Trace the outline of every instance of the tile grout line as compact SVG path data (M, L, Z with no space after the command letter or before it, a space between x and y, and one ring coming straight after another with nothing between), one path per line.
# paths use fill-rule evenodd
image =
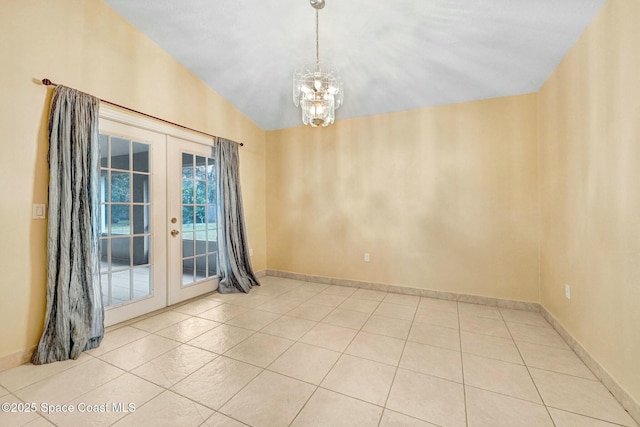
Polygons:
M148 382L163 389L162 391L150 399L143 403L140 407L136 407L136 411L143 407L162 394L166 392L169 392L188 400L196 404L212 410L216 413L218 411L194 400L175 391L170 389L182 380L181 380L176 383L171 385L170 387L166 387L161 385L142 377L137 374L133 373L132 371L166 354L173 349L172 349L148 361L129 370L123 369L117 366L105 361L104 362L108 364L124 371L129 374ZM208 362L201 366L197 369L189 374L184 379L190 376L203 368L211 362ZM119 419L110 424L111 426L121 421L132 414L134 413L132 412ZM209 352L218 355L214 360L221 356L221 355L213 352ZM150 332L149 335L155 335L155 332ZM192 346L192 347L199 348L199 347ZM209 351L208 349L204 351ZM141 339L145 337L141 337ZM125 374L119 375L121 376Z
M458 332L460 348L460 356L461 366L462 382L463 394L465 413L465 423L467 427L468 427L469 423L468 417L469 418L467 406L466 385L464 371L464 363L463 352L461 328L459 302L456 302L458 319Z
M19 391L36 384L42 381L63 373L64 372L75 367L91 361L89 358L88 360L75 364L60 371L50 375L46 376L35 381L20 387L14 390L10 390L10 389L2 384L0 385L7 390L10 394L14 394ZM96 360L96 357L89 354L85 354L91 358ZM39 365L32 365L30 362L29 364L21 365L19 366L29 366L27 365L36 366L41 366ZM86 353L84 351L81 355ZM8 371L2 371L7 373ZM75 360L73 359L67 359L70 360ZM16 369L16 367L11 369ZM74 359L77 360L79 359Z
M466 388L467 387L488 392L489 393L496 395L507 397L511 399L523 402L525 402L533 404L540 406L545 406L545 405L531 400L525 399L521 397L517 397L509 394L506 394L506 392L496 391L485 387L473 385L466 385ZM524 365L519 365L522 366Z
M530 366L532 368L543 371L558 374L569 376L578 379L591 381L596 383L600 381L589 378L582 377L577 375L563 372L555 371L551 369L538 367L534 366ZM474 353L475 352L465 352L474 356L501 362L517 366L529 366L525 363L518 363L511 361L500 359L486 355ZM429 344L421 344L438 348L443 348L445 347L440 347ZM512 340L515 344L517 349L517 340ZM472 386L473 387L482 389L482 387ZM524 343L531 344L533 343L526 342ZM551 348L558 348L556 347L548 347ZM507 338L501 338L507 340ZM569 349L564 351L570 351ZM525 398L520 400L526 400ZM502 393L494 392L500 394ZM516 398L518 397L510 396Z
M218 356L211 361L205 364L198 368L182 379L169 387L162 387L167 391L173 393L181 397L191 401L198 405L208 408L214 411L214 413L219 411L219 410L211 407L199 402L172 389L174 387L181 382L191 376L197 372L201 370L215 360L216 360L221 357L225 357L231 360L237 360L226 356L223 355L225 354L221 354L204 349L201 350L212 352L210 353L212 353L217 355ZM226 350L225 351L225 352L231 350L231 349L245 341L254 335L258 331L250 330L245 328L241 328L252 332L254 332L250 335L249 335L245 338L233 346ZM221 404L219 408L222 408L228 401L229 400L235 396L235 394L229 399ZM261 372L249 380L248 384L256 378ZM249 365L253 366L258 367L256 366L251 364ZM139 376L133 373L131 374L134 375ZM236 394L240 392L242 389L236 393ZM139 377L140 378L144 379L145 378ZM233 326L231 325L227 325L228 326ZM243 363L247 363L245 362L240 362ZM222 414L225 415L226 417L226 414ZM195 347L198 348L200 347Z
M403 356L405 351L409 336L413 327L418 310L420 306L421 297L418 297L418 303L415 309L411 320L411 324L409 330L405 339L401 353L395 368L394 375L390 384L389 390L385 399L383 406L383 413L382 413L378 423L378 427L380 426L384 412L387 408L388 401L392 391L399 368Z
M375 406L380 406L359 398L347 395L343 393L325 388L320 385L316 385L300 379L284 374L279 373L279 372L272 371L268 368L273 364L273 362L271 363L265 368L237 359L233 359L232 357L228 356L223 356L231 359L240 361L240 362L249 364L263 370L264 371L265 370L290 378L294 380L301 381L314 386L316 387L316 389L305 403L296 416L296 419L302 409L307 406L306 405L311 398L316 392L318 388L320 388L346 396ZM369 314L369 316L360 329L347 328L347 329L351 329L355 331L362 332L362 329L367 322L375 313L375 309L369 313L365 313L365 314ZM340 352L340 356L325 375L322 380L324 380L331 370L335 365L341 356L345 354L350 356L349 354L344 352ZM367 358L368 357L356 356L362 358L366 360L369 360L376 363L381 363L388 366L393 366L386 363L381 362ZM291 345L293 346L297 342L304 344L315 346L321 348L325 348L325 347L304 343L300 341L299 340L291 340L295 343ZM345 351L353 341L357 335L357 332L345 348ZM413 318L415 319L419 306L415 309ZM374 333L376 332L370 332L370 333L381 336L385 336L385 335ZM317 321L315 321L316 324L323 323L321 320ZM408 340L408 337L404 339L405 343L405 347ZM378 305L385 301L375 301L379 303L378 304ZM332 307L334 310L340 307L338 306L334 307ZM394 304L397 305L405 306L407 305L398 304ZM385 406L380 407L384 410ZM436 378L440 378L441 377L433 376ZM301 301L300 305L304 304ZM256 333L261 331L254 331ZM285 352L290 348L292 347L290 346ZM336 350L328 349L329 350L335 351ZM397 368L400 365L396 365ZM402 415L407 415L408 417L407 413ZM351 311L356 311L354 310L348 310ZM328 324L326 325L332 325L330 324L326 323ZM275 335L273 335L277 337L279 336ZM403 348L403 353L404 351L404 346ZM326 315L328 316L330 313ZM398 318L394 318L392 319L396 319ZM226 404L228 401L224 403ZM347 299L349 298L348 296ZM358 312L361 313L363 312ZM386 317L388 316L383 316ZM269 325L265 326L266 327ZM395 338L397 337L392 337ZM416 417L411 417L414 418Z
M373 312L371 312L356 334L354 335L344 349L336 359L336 360L327 371L327 372L318 383L315 390L311 394L307 400L302 406L296 415L291 421L290 425L298 418L311 399L317 392L321 388L320 386L325 379L326 379L329 374L338 363L338 362L342 357L345 353L343 352L350 346L353 341L358 335L358 334L367 323L373 314ZM322 323L322 320L326 318L330 314L334 311L331 311L316 323ZM377 301L376 309L380 305L381 301ZM356 294L358 288L352 293ZM382 418L382 414L380 414L380 418ZM323 390L328 390L328 389L323 388ZM335 393L333 390L329 390ZM296 341L299 342L301 341ZM305 344L307 343L302 343ZM310 345L312 344L307 344ZM320 347L323 348L325 347ZM371 402L366 402L369 403Z
M219 411L236 396L240 393L250 384L258 377L266 371L266 367L261 367L245 361L239 360L229 356L226 356L225 354L246 341L257 334L261 330L282 317L282 314L277 318L263 326L260 330L254 331L254 333L235 345L228 349L222 354L220 356L243 363L245 363L258 368L261 370L236 392L220 405L218 409L213 410L226 416L230 416L226 414ZM289 345L278 357L289 349L293 344ZM234 326L233 324L228 326ZM236 316L237 317L241 315Z
M167 391L173 393L196 404L212 410L214 411L212 417L215 413L219 413L226 417L230 418L245 424L238 420L236 420L232 417L219 411L222 407L232 399L239 393L249 384L266 370L265 368L232 358L233 357L225 356L224 354L247 340L260 331L258 331L242 327L240 326L230 325L225 322L243 314L241 313L228 319L224 322L217 322L221 324L217 326L204 333L206 333L215 329L222 325L230 326L239 328L253 332L242 340L226 350L223 354L221 354L205 349L201 349L217 355L213 360L205 364L198 368L182 379L169 387L170 388L162 387ZM201 370L212 362L221 357L225 357L228 359L240 362L241 363L245 363L251 366L261 369L262 370L253 377L241 388L220 405L218 409L205 405L199 402L172 389L174 386ZM265 327L274 322L283 316L281 315L276 319L264 326ZM212 308L216 308L228 303L221 302L221 304ZM253 309L245 306L239 306L244 308ZM207 418L201 425L205 423L209 419ZM140 378L145 379L135 374L131 373L132 375L136 375ZM191 315L191 317L197 317L197 315ZM191 347L200 348L193 345ZM145 403L145 404L151 401L151 400ZM192 338L196 339L197 337ZM159 385L154 383L152 384Z
M28 424L34 421L38 418L42 418L46 421L54 425L54 426L58 426L53 421L38 411L34 412L39 416L31 420L26 423ZM11 392L9 392L9 394L2 397L3 400L10 396L16 400L23 403L27 403L27 402L18 396ZM26 424L21 424L24 425Z
M224 357L244 363L255 367L262 370L254 377L241 389L235 394L232 396L219 407L221 408L231 400L247 386L251 382L265 371L272 372L277 374L282 375L288 378L306 383L315 386L316 388L309 398L301 408L292 421L296 419L299 414L306 405L311 398L316 392L318 388L320 388L346 396L369 404L372 404L372 403L362 399L351 396L349 396L343 393L327 389L318 385L313 384L288 375L269 370L269 365L270 367L273 363L272 361L268 366L263 368L263 367L244 361L238 359L234 359L234 358L224 354L219 354L214 352L210 352L217 355L217 357ZM260 330L256 331L251 329L244 328L239 326L229 325L228 326L238 327L244 329L251 331L253 334L249 336L242 341L227 350L228 351L237 346L248 339L252 336L258 333L262 333L261 330L267 327L272 323L283 317L285 315L279 315L281 316L266 325ZM197 402L190 398L170 389L171 388L165 388L161 386L159 386L166 390L176 394L182 397L192 401L197 404L202 405L201 403ZM331 371L342 355L346 354L349 355L343 351L343 352L340 353L340 356L325 375L322 380L324 380L329 373ZM302 343L299 339L297 340L290 340L294 342L294 343L285 350L282 354L277 357L279 357L291 348L296 343L300 343L305 344L307 343ZM368 313L370 315L359 330L353 329L357 331L360 332L364 326L374 313L375 309L372 312ZM223 413L218 410L208 407L215 411L225 416L229 416L229 418L235 419L226 414ZM345 348L345 351L353 341L357 335L357 332ZM382 363L380 362L363 357L363 359L368 360L370 360L377 363ZM198 371L205 366L206 366L206 364L189 375L189 376ZM313 321L317 324L322 323L320 319L319 321ZM209 330L210 331L215 329L221 325L219 325ZM414 319L417 312L417 308L414 314ZM378 305L376 307L383 301L377 301ZM338 307L332 307L334 310L340 306L336 306ZM231 320L238 316L233 316L235 317L228 319ZM301 305L305 302L300 302L299 305ZM196 315L195 315L191 315L189 316L196 317ZM382 408L384 411L385 407L384 406L380 408ZM189 345L188 342L187 343L183 343L181 344L185 344ZM258 309L257 307L255 308L249 308L252 309ZM405 346L407 341L405 338ZM377 335L383 336L384 335L376 334ZM137 376L136 374L131 373L132 375L136 375ZM225 323L221 323L226 325L228 325ZM278 337L280 336L274 335L272 335ZM146 380L144 378L140 377L144 380ZM380 406L378 405L377 405L373 404L375 406ZM157 357L157 358L162 356L161 355ZM348 329L352 329L352 328L346 328ZM204 349L206 350L204 351L210 351L208 350ZM207 407L208 406L204 405L203 406ZM351 311L355 311L353 310L348 310ZM156 334L154 333L149 333L152 334ZM318 347L321 348L325 348L323 347ZM175 384L171 386L173 387ZM192 338L195 339L196 337ZM349 298L348 296L347 299ZM225 304L227 303L222 303ZM181 322L176 322L179 323ZM270 335L272 334L267 334ZM306 344L309 345L311 344ZM167 353L162 353L165 354Z
M293 424L300 414L305 408L308 403L313 397L316 393L317 391L320 387L319 385L315 385L315 389L313 391L305 401L295 415L288 424L289 426ZM339 358L335 360L337 361Z
M550 408L555 409L564 412L570 413L578 416L581 417L587 418L616 426L623 427L633 427L635 426L630 426L616 422L607 420L589 415L587 415L575 412L571 410L565 409L550 405L547 406Z
M317 393L317 390L321 388L322 383L334 368L345 353L344 353L351 344L355 338L362 329L366 324L373 314L373 312L369 314L369 317L365 321L362 326L345 347L336 360L332 365L327 371L326 373L316 386L316 388L299 410L289 424L290 426L295 421L304 409L313 396ZM317 321L318 324L332 312L330 312L321 319L321 320ZM380 305L381 301L378 301L376 308ZM332 392L336 392L335 391L323 388L323 389L328 390ZM354 293L357 292L358 287ZM382 412L380 417L382 419ZM300 342L299 340L295 342ZM311 345L310 343L306 345ZM347 396L352 398L352 396ZM324 348L319 346L317 347ZM307 343L302 343L305 344ZM343 393L338 393L341 394ZM369 403L371 402L366 402Z
M220 408L222 408L237 395L243 390L260 375L265 371L272 372L274 371L268 370L268 367L272 365L278 358L292 347L296 343L300 342L298 338L298 340L289 340L294 342L289 346L281 353L270 363L265 367L261 367L241 360L235 359L229 356L221 355L230 359L238 361L242 363L246 363L250 365L261 369L261 371L246 384L234 394L221 405L220 404ZM281 318L284 317L284 313L276 319L264 326L259 330L253 332L255 333L248 337L246 339L225 351L225 353L231 350L259 332L268 326L272 323ZM301 408L292 420L292 423L306 405L307 403L315 393L319 387L319 384L314 391L305 402ZM298 306L288 311L292 311L309 300L301 301ZM300 381L299 379L291 377L275 372L274 373L285 376L289 378L294 379ZM336 361L332 367L327 373L325 377L337 362L340 358L340 356ZM333 310L325 316L323 318L327 316L337 308L332 306ZM218 410L214 410L226 416L229 416L223 413ZM324 290L316 294L316 295L321 294ZM349 344L350 344L357 334L352 339ZM320 321L316 321L316 323L320 323ZM275 336L270 334L265 334L268 335ZM312 296L308 299L313 298ZM257 307L253 309L257 309ZM341 355L343 354L345 353L341 353ZM349 297L345 298L346 299ZM232 326L234 325L229 325ZM323 379L324 381L324 376Z
M66 405L75 400L79 399L83 396L123 376L129 372L121 368L117 368L123 371L122 373L111 379L103 383L98 385L90 390L87 391L62 403L62 405ZM38 415L57 427L58 425L54 423L54 420L48 417L50 414L44 415L37 411ZM9 393L14 397L22 402L27 403L24 399L13 393ZM54 374L56 375L61 374L67 370ZM41 381L31 384L32 385L36 384ZM25 386L19 390L26 388ZM42 380L44 380L51 377L48 377ZM44 402L37 402L40 403L46 403ZM52 413L57 413L56 411ZM120 418L121 420L124 416Z
M148 382L161 388L162 390L158 393L154 395L141 405L139 406L142 407L148 403L159 396L166 391L168 391L167 389L157 384L151 382L145 379L141 378L143 380ZM119 422L134 412L129 412L108 425L111 426ZM126 375L128 373L139 378L141 377L134 374L129 371L124 371L126 372L119 377ZM85 395L97 389L98 387L94 389L89 391ZM136 405L136 411L140 408Z
M542 395L539 389L523 356L522 355L520 350L516 343L516 341L513 337L513 335L504 317L500 311L499 311L502 318L506 326L512 341L518 353L524 364L525 369L526 369L530 379L534 386L546 411L548 416L552 423L554 427L556 427L556 424Z

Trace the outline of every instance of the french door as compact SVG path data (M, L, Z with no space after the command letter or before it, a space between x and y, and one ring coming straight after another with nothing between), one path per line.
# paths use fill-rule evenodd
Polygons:
M201 145L182 139L168 136L168 160L167 165L173 179L168 182L170 229L169 235L168 256L172 260L169 266L169 278L172 284L169 288L169 304L173 304L217 289L216 171L216 167L210 146Z
M210 142L188 134L183 138L171 136L172 128L109 111L104 114L101 108L100 129L100 235L101 263L100 274L106 326L114 324L217 289L217 249L215 184L215 160L212 156Z

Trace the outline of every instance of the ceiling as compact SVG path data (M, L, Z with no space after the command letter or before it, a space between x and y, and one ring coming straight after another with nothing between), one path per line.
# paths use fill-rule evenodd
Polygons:
M604 4L605 0L326 0L326 7L320 11L320 61L334 66L342 73L345 89L345 103L336 113L336 120L474 100L534 92L538 90ZM315 60L315 10L304 0L103 0L266 131L301 125L300 113L292 103L292 76L295 69Z

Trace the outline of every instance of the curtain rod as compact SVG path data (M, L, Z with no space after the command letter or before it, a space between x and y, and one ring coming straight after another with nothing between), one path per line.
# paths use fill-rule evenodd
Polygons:
M215 139L217 137L205 132L182 125L136 110L104 99L99 98L101 102L135 113L144 116L175 126L211 137ZM45 78L41 80L42 84L46 86L58 86L58 84L54 83L50 80ZM244 147L244 144L240 142L239 145Z

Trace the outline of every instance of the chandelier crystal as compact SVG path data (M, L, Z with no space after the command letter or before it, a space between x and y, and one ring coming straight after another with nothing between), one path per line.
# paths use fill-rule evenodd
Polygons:
M295 71L293 78L293 100L296 107L300 107L302 112L302 120L305 125L309 124L313 127L326 126L335 122L335 112L343 103L344 90L342 81L339 74L335 68L322 65L319 61L319 50L318 11L324 7L324 0L310 0L311 6L316 9L316 62L312 65L306 65Z

